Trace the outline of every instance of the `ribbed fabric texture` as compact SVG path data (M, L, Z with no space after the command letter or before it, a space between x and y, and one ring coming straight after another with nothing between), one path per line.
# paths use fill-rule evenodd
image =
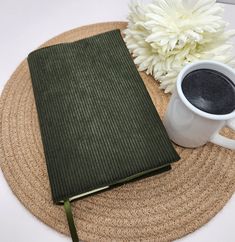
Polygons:
M54 201L57 202L103 186L112 185L131 177L155 169L165 166L179 159L178 155L171 144L164 127L122 38L119 30L115 30L71 43L60 44L40 49L33 52L28 56L28 61L30 70L40 126L42 139L50 182Z

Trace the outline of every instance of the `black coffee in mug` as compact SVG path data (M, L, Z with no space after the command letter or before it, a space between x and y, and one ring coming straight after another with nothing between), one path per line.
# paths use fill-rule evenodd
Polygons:
M186 75L182 82L182 90L185 96L192 105L203 111L211 114L222 115L232 113L235 109L235 86L233 82L229 78L223 74L217 71L209 69L200 69L193 71Z

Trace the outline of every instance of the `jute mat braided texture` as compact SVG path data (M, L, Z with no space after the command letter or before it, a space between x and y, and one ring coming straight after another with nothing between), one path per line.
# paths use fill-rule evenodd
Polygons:
M195 230L207 222L219 212L235 191L235 152L209 143L201 148L193 149L176 148L182 159L173 165L172 171L125 185L78 201L73 202L73 211L80 238L85 241L170 241L183 236ZM6 85L1 97L0 108L1 136L1 167L5 177L13 191L26 208L42 221L61 233L69 234L64 210L62 206L53 205L51 195L44 157L34 99L27 62L25 59L15 71ZM124 29L127 24L123 22L110 22L81 27L62 34L47 42L43 46L51 45L62 42L70 42L113 29L117 28ZM158 84L151 77L141 73L144 82L158 111L162 118L170 97L160 90ZM235 139L235 133L228 129L224 129L222 134Z

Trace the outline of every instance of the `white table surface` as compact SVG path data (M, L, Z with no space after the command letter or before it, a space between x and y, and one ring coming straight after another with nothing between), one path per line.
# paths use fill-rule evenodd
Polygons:
M128 12L128 4L130 0L68 0L4 0L0 0L0 92L12 73L19 64L27 55L31 51L47 40L67 30L84 25L98 22L126 20ZM44 241L57 242L69 242L71 239L55 231L33 216L18 200L14 195L8 185L1 171L0 172L0 242L40 242ZM235 194L222 210L208 223L193 233L179 240L179 242L235 242ZM235 5L225 5L225 19L231 23L231 27L235 27Z

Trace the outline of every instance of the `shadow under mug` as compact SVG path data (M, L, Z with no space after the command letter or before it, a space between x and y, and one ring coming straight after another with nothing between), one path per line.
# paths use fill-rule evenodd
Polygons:
M219 131L226 125L235 131L235 110L230 113L222 115L211 114L203 111L197 108L190 103L184 95L182 88L182 82L186 75L195 70L202 69L208 69L215 70L227 76L235 85L235 71L227 65L214 61L199 61L195 63L186 65L181 71L178 76L175 89L172 95L165 114L163 122L166 129L171 140L180 146L192 148L198 147L210 142L211 142L229 149L235 150L235 140L227 138L219 134Z

